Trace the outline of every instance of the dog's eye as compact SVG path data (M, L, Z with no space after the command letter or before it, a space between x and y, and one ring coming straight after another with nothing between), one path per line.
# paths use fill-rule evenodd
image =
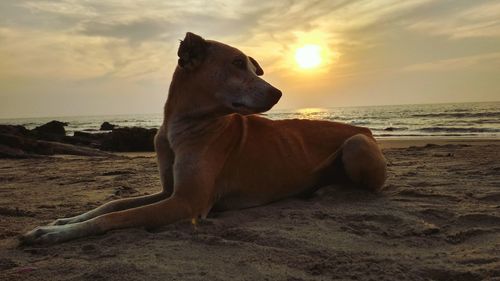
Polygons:
M232 64L241 69L246 69L246 64L244 60L242 59L235 59L232 63Z

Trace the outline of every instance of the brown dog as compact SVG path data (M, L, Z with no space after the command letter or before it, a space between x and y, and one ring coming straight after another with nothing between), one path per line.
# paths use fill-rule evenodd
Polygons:
M137 227L153 228L181 220L203 217L212 209L237 209L261 205L285 198L312 192L319 187L343 178L355 184L373 190L381 190L386 177L386 162L369 129L334 122L302 120L287 120L273 121L253 114L270 110L283 94L261 78L263 70L253 58L247 56L237 49L215 41L206 40L195 34L187 33L178 50L178 65L173 75L165 110L164 121L155 139L155 143L163 191L154 195L112 201L84 214L75 217L56 220L52 225L37 228L21 237L23 243L54 243L105 232L114 229Z

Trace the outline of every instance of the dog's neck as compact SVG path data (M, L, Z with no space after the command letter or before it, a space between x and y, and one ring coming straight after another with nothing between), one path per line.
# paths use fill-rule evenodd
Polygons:
M221 108L218 103L213 100L213 95L210 94L209 90L192 81L188 74L178 69L174 72L167 100L164 111L164 118L163 125L167 131L169 141L174 143L181 142L186 139L193 138L199 139L202 135L206 135L222 127L226 126L224 116L231 113Z
M195 83L191 77L190 73L186 73L186 72L177 68L173 75L172 81L170 85L169 92L165 108L165 121L169 123L174 122L181 122L189 120L189 122L194 119L203 119L205 120L215 118L228 113L223 111L213 99L209 89L203 87L202 83Z

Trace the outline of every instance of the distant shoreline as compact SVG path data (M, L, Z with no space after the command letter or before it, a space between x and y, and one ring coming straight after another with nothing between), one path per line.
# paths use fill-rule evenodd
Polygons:
M437 137L433 138L424 137L420 138L376 138L380 146L384 149L402 148L415 147L423 147L427 145L441 145L439 146L448 145L490 145L494 144L499 145L500 143L500 138L442 138Z
M487 103L472 103L413 105L398 105L359 107L313 108L304 108L292 110L272 110L262 115L273 120L294 119L302 119L325 120L366 127L370 128L375 136L382 138L396 138L401 139L412 138L431 138L436 139L443 138L500 139L500 102ZM147 129L158 129L163 122L163 116L160 112L153 114L140 114L93 116L63 117L0 119L0 124L15 125L21 125L31 129L54 120L62 121L69 124L65 128L68 136L72 136L75 132L98 133L107 133L99 128L105 120L119 128L130 127L139 127Z

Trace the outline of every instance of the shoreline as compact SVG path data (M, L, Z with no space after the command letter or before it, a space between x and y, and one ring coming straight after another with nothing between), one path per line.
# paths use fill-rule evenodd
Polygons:
M481 145L500 144L500 138L477 138L455 137L414 137L410 137L406 138L402 137L375 137L382 149L407 148L413 146L424 146L428 144L443 145L447 145L451 144L458 145Z

